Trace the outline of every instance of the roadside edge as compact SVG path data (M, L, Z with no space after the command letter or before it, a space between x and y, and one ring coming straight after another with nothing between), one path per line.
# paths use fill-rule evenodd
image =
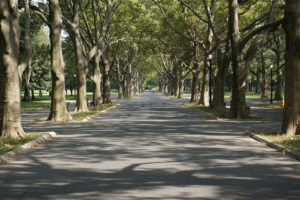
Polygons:
M39 146L44 143L56 137L58 135L54 132L47 132L46 134L36 139L24 144L17 148L4 154L0 156L0 165L6 164L7 163L15 157L20 154L24 153L29 150L33 149L34 147Z
M294 159L300 161L300 154L299 154L284 147L276 143L270 141L256 134L249 131L245 132L244 131L244 135L248 136L254 139L255 140L265 144L267 146L274 149L279 152L280 152L285 155L289 156L289 157Z

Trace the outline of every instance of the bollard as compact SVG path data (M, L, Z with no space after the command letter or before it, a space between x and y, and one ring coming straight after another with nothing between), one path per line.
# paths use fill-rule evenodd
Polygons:
M285 100L283 99L282 98L281 104L281 108L284 108L285 104Z

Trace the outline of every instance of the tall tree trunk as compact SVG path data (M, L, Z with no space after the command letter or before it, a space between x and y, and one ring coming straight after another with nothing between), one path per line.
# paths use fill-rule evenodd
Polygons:
M179 77L179 84L178 93L177 97L178 99L183 98L184 90L184 78L183 71L181 71Z
M285 90L285 104L283 116L282 131L283 134L291 135L300 134L300 79L300 56L299 52L300 46L300 0L286 0L285 19L284 28L287 36L286 41L286 59L285 57L286 65L286 76L285 81L286 85Z
M277 81L276 79L276 84L275 93L274 100L281 100L282 98L282 71L283 70L279 69L276 71L277 77L276 76Z
M24 13L25 17L24 30L24 45L23 47L25 51L25 56L21 63L19 65L19 73L20 79L22 79L22 75L25 70L27 67L27 66L31 67L32 48L31 42L31 38L30 30L31 24L30 5L30 0L24 0ZM29 72L29 78L27 79L30 79L31 72L30 74ZM32 72L32 69L31 70ZM29 85L29 82L28 83Z
M102 92L103 102L105 104L112 103L110 93L111 90L110 85L110 76L109 78L110 64L109 66L108 61L106 61L105 64L103 74L103 94Z
M31 88L31 100L34 101L35 99L35 93L33 92L35 92L33 88Z
M100 55L98 54L96 54L93 60L93 79L92 77L93 85L93 106L95 107L99 107L101 104L101 78L100 67L99 62L100 64Z
M20 80L18 72L19 48L19 28L18 5L18 0L9 0L3 1L0 1L0 59L0 81L1 85L0 90L0 137L6 137L15 138L24 136L24 131L21 124L20 101Z
M117 61L116 68L117 77L118 89L118 99L122 99L124 98L123 87L124 89L124 85L125 83L124 84L125 79L124 81L124 76L122 76L120 69L120 65Z
M31 62L32 52L32 48L30 36L31 19L30 10L30 1L28 0L24 0L24 13L25 17L24 30L24 43L25 57L21 63L20 63L18 68L19 72L20 79L22 79L23 72L27 69L27 71L25 79L21 81L23 85L24 89L24 94L23 101L29 102L30 100L30 87L29 87L31 75L32 75L32 67Z
M87 87L86 88L87 76L88 63L85 56L85 55L83 51L83 45L81 39L80 31L79 26L80 28L79 17L78 3L76 0L76 4L74 6L74 14L73 25L71 29L70 27L70 33L75 51L76 60L77 82L77 89L76 108L76 112L86 112L90 109L88 109L87 100L87 95L86 91Z
M216 77L214 92L213 101L213 107L217 109L225 109L225 101L224 97L225 93L225 85L226 77L228 70L230 62L229 57L227 54L227 50L226 49L224 53L221 52L221 49L219 49L217 53L218 59L217 57L218 63L218 71Z
M256 77L256 85L255 92L256 94L260 94L262 90L261 89L261 70L259 69L258 68L255 75Z
M199 78L200 72L198 68L199 68L198 64L196 62L194 65L194 69L192 75L192 80L191 93L191 97L190 102L196 102L194 103L198 102L199 94Z
M61 13L58 0L49 0L49 14L50 12L49 19L50 27L51 55L51 69L52 83L51 106L49 115L48 120L55 121L66 121L72 119L67 110L65 98L65 87L64 68L65 66L62 53L61 36L62 26Z
M241 38L239 28L239 18L238 11L239 9L238 0L230 0L229 5L229 28L230 34L231 46L232 52L231 50L232 64L233 76L232 97L231 106L232 116L235 118L243 118L247 117L246 101L245 97L246 87L245 81L242 77L244 72L243 73L243 68L241 60L241 51L240 46Z
M268 89L267 80L267 76L266 65L265 60L262 52L261 55L261 74L262 78L261 83L261 98L268 98L268 92L267 87Z
M198 103L203 106L209 106L209 76L208 72L209 68L209 64L207 59L205 59L204 62L204 67L202 71L202 81L200 93L200 99Z
M29 88L31 74L32 70L31 72L30 68L29 66L24 74L26 76L25 79L22 80L24 91L23 101L28 102L30 101L30 86Z
M271 28L275 28L280 25L283 21L278 21L273 23L275 14L277 14L274 11L277 5L278 1L272 1L271 11L269 17L269 23L262 27L258 28L253 31L247 36L242 39L240 34L239 27L239 12L238 14L239 7L238 0L230 0L229 5L229 30L232 50L231 54L232 59L233 79L232 98L231 109L233 118L245 118L249 115L247 107L245 95L246 91L246 80L249 68L250 62L254 59L255 55L260 43L266 39L266 35L261 33ZM255 36L255 39L252 41L242 60L242 51L249 40Z
M276 63L277 67L276 74L276 80L277 78L276 83L275 94L274 99L277 100L281 100L282 98L282 70L280 64L280 60L281 58L279 50L276 54Z

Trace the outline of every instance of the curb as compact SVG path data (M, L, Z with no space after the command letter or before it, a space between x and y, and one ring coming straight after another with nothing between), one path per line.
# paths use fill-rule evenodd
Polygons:
M251 132L247 132L243 133L247 136L248 136L254 139L256 139L255 140L265 144L267 146L276 150L276 151L280 152L285 155L289 156L289 157L294 159L298 161L300 161L300 154L299 154L284 147L278 144L272 142L258 135Z
M95 114L87 117L87 118L77 121L74 122L85 122L89 121L89 120L99 116L100 115L109 111L113 109L115 109L121 105L119 104L116 105L111 107L110 107Z
M52 139L52 138L56 137L56 133L54 132L48 132L48 133L36 139L24 144L17 148L4 154L0 156L0 165L2 165L9 162L11 160L18 155L24 153L29 150L35 148L33 147L38 146Z

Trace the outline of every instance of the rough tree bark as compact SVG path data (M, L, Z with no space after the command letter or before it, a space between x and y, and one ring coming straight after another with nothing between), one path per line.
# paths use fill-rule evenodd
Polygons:
M200 90L200 99L198 103L199 104L203 106L209 106L209 76L208 72L210 65L209 67L209 62L207 58L207 56L205 56L204 61L204 67L202 71L202 82Z
M275 28L281 24L282 24L282 19L273 23L275 14L274 9L278 1L274 1L272 5L270 14L269 19L269 23L255 29L249 34L242 38L241 37L239 26L239 7L238 0L229 0L229 31L232 50L231 52L232 62L233 78L232 95L231 110L233 118L245 118L249 115L247 107L245 95L246 91L246 80L249 67L251 61L254 57L259 45L266 37L262 32L272 28ZM246 45L248 41L255 37L243 58L242 57L242 52Z
M59 5L59 0L49 0L49 26L50 30L51 52L51 67L52 85L51 106L49 115L48 120L55 121L67 121L71 119L71 117L67 110L65 98L65 83L64 72L65 64L63 59L62 50L61 38L62 24L61 13Z
M26 71L23 76L24 76L26 77L22 80L22 84L24 89L24 95L22 101L29 102L31 98L30 97L30 87L29 87L31 75L32 73L32 66L30 61L28 64L28 69L27 67Z
M24 44L25 56L23 60L19 65L19 74L22 84L24 88L24 94L23 101L27 101L26 102L30 101L30 87L29 87L32 70L31 60L32 54L32 48L30 36L31 19L30 10L30 2L29 0L25 0L23 1L24 5L24 13L25 17L24 30ZM26 68L27 68L27 71L24 82L22 79L22 76Z
M285 15L284 28L287 36L286 39L286 55L285 59L286 63L286 70L285 85L286 83L285 92L285 104L283 116L282 129L283 134L291 135L300 134L300 79L300 53L299 55L300 43L300 0L286 0Z
M213 80L213 77L209 77L210 74L208 72L210 67L210 63L209 59L213 59L208 57L212 56L211 55L211 53L213 38L213 25L215 12L216 4L216 0L211 0L211 3L210 8L207 4L207 1L205 0L203 2L207 12L207 15L209 19L207 34L206 42L204 52L204 66L202 76L202 83L201 87L199 104L203 106L211 106L209 101L209 79Z
M239 9L238 0L230 0L229 5L229 27L231 43L232 68L233 72L233 76L232 97L231 108L233 117L236 118L242 118L246 117L247 113L246 110L245 87L244 81L241 78L243 72L243 68L241 65L241 48L240 50L241 37L239 29L239 20L238 11Z
M100 55L98 52L93 59L93 74L92 78L93 84L93 107L99 107L101 104L101 78L102 76L100 72L100 64L99 66L100 60Z
M104 69L102 75L103 86L103 90L102 94L103 104L107 104L112 103L110 92L111 92L110 81L110 77L109 77L111 69L110 63L103 55L102 58L104 66Z
M273 36L276 48L272 49L276 56L276 86L274 99L277 100L281 100L282 98L282 94L283 76L283 72L282 68L284 65L281 66L280 61L281 63L281 56L283 52L281 51L282 45L280 41L280 38L274 34L273 35Z
M261 69L261 98L268 98L267 81L267 77L266 64L265 59L263 54L263 50L262 52L260 52Z
M21 124L20 101L20 80L18 72L19 46L19 28L18 5L18 0L9 0L5 1L1 0L0 3L0 47L0 81L1 85L0 90L0 137L6 137L15 138L24 136L24 131Z
M225 101L224 97L225 93L225 83L226 77L228 70L230 62L230 57L229 59L228 52L229 46L228 44L224 52L220 49L217 50L217 54L218 70L216 77L214 92L213 101L213 107L217 109L221 109L221 110L225 109Z
M194 103L198 102L199 96L199 76L200 74L199 65L198 63L194 63L193 71L192 76L192 80L191 93L191 97L190 102L196 102Z
M72 40L75 51L76 63L76 69L77 77L76 75L77 81L77 89L76 108L76 112L86 112L89 110L88 107L86 97L87 96L86 89L87 74L88 68L88 61L84 52L84 48L81 37L80 29L79 8L79 2L78 0L74 0L73 2L73 6L72 11L73 17L72 22L67 23L68 27L68 30Z

